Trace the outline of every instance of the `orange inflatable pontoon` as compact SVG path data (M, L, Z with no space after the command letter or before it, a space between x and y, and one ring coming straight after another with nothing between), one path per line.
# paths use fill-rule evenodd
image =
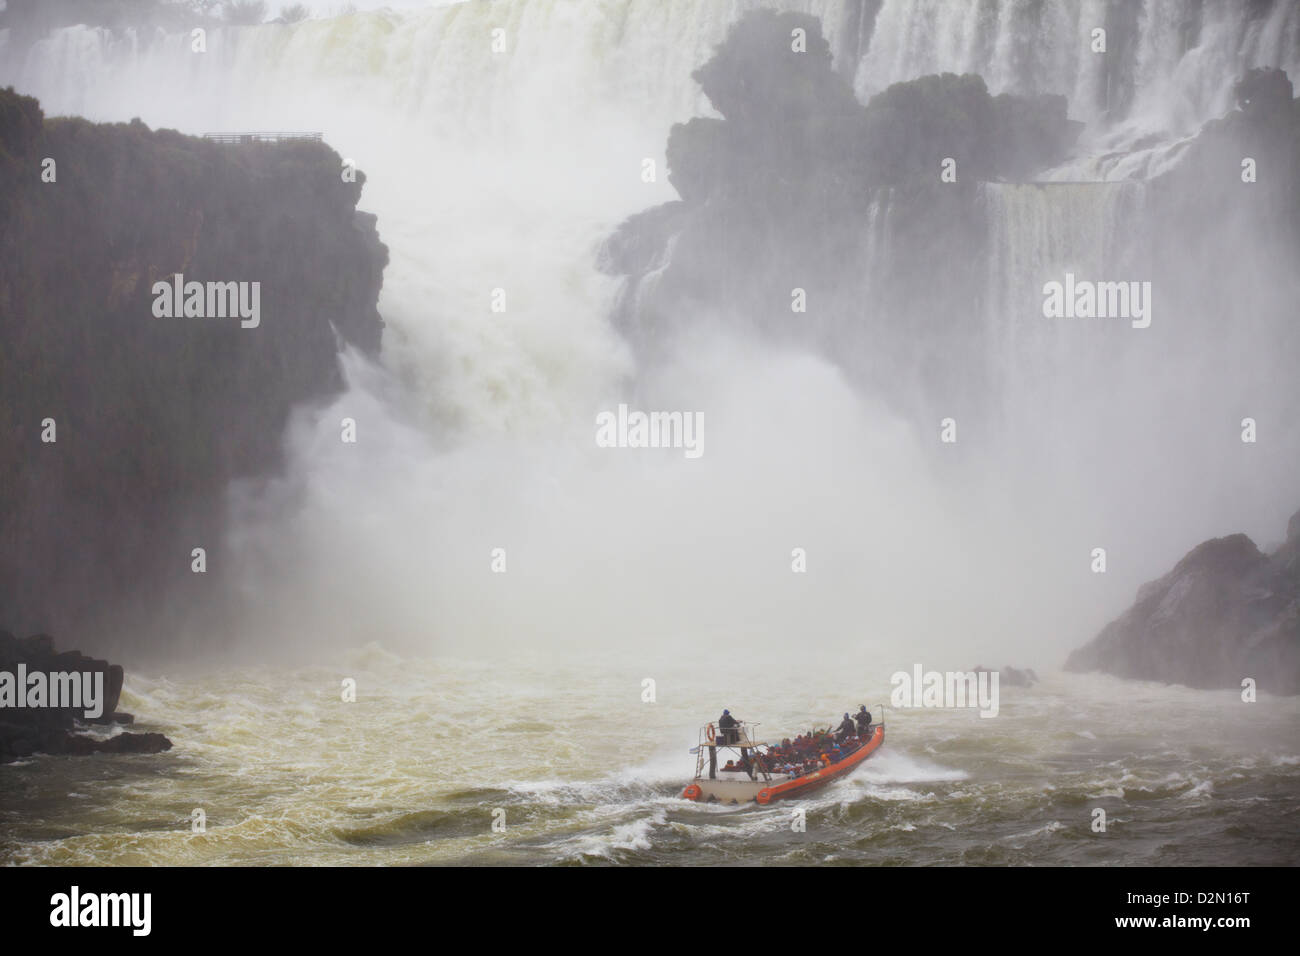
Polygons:
M728 735L715 731L712 724L701 731L699 745L691 751L697 755L696 778L682 790L681 798L696 802L738 805L753 802L764 806L778 800L802 797L853 772L883 745L885 726L883 721L868 728L870 736L836 762L807 773L796 775L774 773L767 769L766 744L754 739L753 726L742 723ZM742 765L752 769L731 769L719 765L719 751L733 751L740 755Z

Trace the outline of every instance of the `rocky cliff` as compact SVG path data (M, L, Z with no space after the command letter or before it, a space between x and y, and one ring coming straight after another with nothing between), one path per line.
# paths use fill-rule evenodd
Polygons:
M935 363L964 350L933 348L936 334L975 335L975 328L935 329L934 316L967 314L987 271L979 254L986 231L980 183L1027 176L1065 157L1079 130L1067 117L1064 96L992 96L978 75L937 74L889 87L863 106L832 64L830 49L816 16L757 10L739 20L711 58L692 75L722 118L696 118L672 128L666 150L671 182L682 200L647 210L625 221L602 249L602 268L629 278L615 318L643 355L653 356L672 330L688 323L734 324L820 351L892 397L903 396L912 381L951 382L961 377Z
M1280 694L1300 694L1300 514L1290 518L1286 542L1271 554L1264 554L1242 533L1205 541L1185 556L1167 575L1140 587L1134 605L1086 645L1069 655L1065 668L1075 671L1101 671L1123 677L1162 681L1200 688L1240 688L1243 678L1254 678L1259 689Z
M339 155L321 142L220 144L139 123L97 125L78 119L46 119L35 99L0 90L0 624L22 632L84 633L94 639L148 627L149 610L163 594L182 607L203 597L207 578L191 572L191 549L203 546L213 564L225 524L224 494L231 479L272 474L280 463L283 428L295 404L326 400L343 388L339 350L345 345L377 352L383 327L376 305L387 257L373 217L356 211L365 176L347 182ZM205 294L176 313L160 306L157 284L176 281L204 283ZM257 322L221 315L224 284L260 296Z

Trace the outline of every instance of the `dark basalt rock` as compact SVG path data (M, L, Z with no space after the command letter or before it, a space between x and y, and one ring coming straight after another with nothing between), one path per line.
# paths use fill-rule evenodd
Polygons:
M999 682L1000 686L1017 687L1030 687L1039 680L1038 676L1032 668L1019 669L1011 666L1006 666L995 672L999 674ZM994 673L994 669L986 668L978 665L972 670L977 674L984 671Z
M1123 677L1176 683L1198 688L1240 688L1243 678L1254 678L1260 690L1287 695L1300 694L1300 514L1289 520L1287 541L1271 555L1263 554L1244 533L1205 541L1186 555L1168 575L1140 587L1134 605L1090 642L1069 655L1065 669L1075 671L1101 671Z
M157 733L123 733L102 740L74 733L81 724L132 724L134 715L117 712L124 678L122 666L84 655L77 651L55 652L53 638L43 633L20 640L7 631L0 631L0 671L16 674L21 663L28 673L103 673L102 714L97 718L87 719L84 708L24 707L0 707L0 764L33 754L156 753L170 749L172 744L164 735Z
M670 181L682 199L626 219L602 249L598 262L608 273L628 277L614 319L642 356L653 361L686 323L733 325L816 350L891 397L911 395L908 384L923 374L943 384L969 378L942 365L964 347L934 350L929 316L965 314L985 277L976 254L987 232L980 182L1025 177L1063 158L1077 134L1062 97L992 96L980 76L934 75L891 86L864 105L836 70L818 18L804 14L756 10L742 17L694 77L722 119L698 117L672 127L666 149ZM942 182L940 163L947 156L957 163L957 182ZM792 314L793 289L806 293L807 315ZM797 51L800 30L807 48Z
M384 332L377 305L387 254L373 215L356 210L365 177L344 181L341 156L321 141L225 144L132 123L103 124L44 116L37 100L0 89L0 518L0 620L21 632L94 633L105 649L175 641L174 619L192 620L223 565L217 553L229 517L226 495L232 481L269 479L283 466L285 428L294 407L328 401L344 389L340 352L346 345L374 355ZM242 329L239 318L154 316L154 285L180 274L187 282L260 282L260 325ZM192 548L208 548L209 574L191 573ZM57 161L55 181L41 181L45 157ZM44 436L46 419L56 423L55 441Z

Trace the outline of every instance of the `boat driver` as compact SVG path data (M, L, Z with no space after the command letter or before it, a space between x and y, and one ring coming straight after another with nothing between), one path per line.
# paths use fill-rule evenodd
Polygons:
M738 729L739 723L730 713L729 709L724 709L722 716L719 718L718 725L722 745L738 743L740 738Z

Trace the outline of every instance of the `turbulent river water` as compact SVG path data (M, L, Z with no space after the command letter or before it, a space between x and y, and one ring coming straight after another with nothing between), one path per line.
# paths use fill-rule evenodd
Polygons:
M730 657L607 662L523 655L500 661L402 658L372 645L315 668L260 669L185 677L131 676L122 706L150 717L140 729L163 729L179 746L165 757L35 758L0 773L0 862L52 864L736 864L740 863L925 865L930 864L1243 865L1300 863L1296 826L1300 757L1295 738L1300 700L1268 698L1246 705L1235 692L1209 692L1090 676L1047 674L1032 689L1002 688L999 717L985 720L974 710L887 710L885 746L857 772L805 801L750 809L695 806L677 798L693 769L697 727L727 706L774 736L790 734L864 703L888 699L890 663L868 657L789 661L747 673ZM342 678L356 679L358 700L342 702ZM194 809L206 813L206 833L191 833ZM1107 832L1093 832L1094 809L1106 810ZM644 678L655 679L655 702L642 701ZM805 810L806 830L793 828L793 808Z
M1297 864L1298 701L1160 686L1049 670L1199 539L1237 529L1265 537L1281 525L1246 471L1220 486L1199 482L1202 469L1160 455L1129 469L1165 492L1091 499L1015 494L996 468L987 485L924 472L913 438L807 355L773 358L743 342L683 351L689 360L641 392L709 408L708 453L688 479L666 462L593 457L591 412L625 399L636 363L608 320L618 283L595 268L595 248L626 215L676 197L664 178L641 180L644 159L662 164L670 124L710 110L690 77L741 11L768 5L821 15L840 72L863 100L890 83L941 70L981 72L994 93L1063 93L1085 127L1078 154L1049 179L1136 178L1162 167L1168 146L1231 106L1231 82L1247 67L1274 63L1300 73L1300 15L1293 3L1203 3L1193 25L1165 0L1140 2L1112 88L1074 40L1105 12L1102 2L882 2L795 0L501 0L214 31L201 55L186 36L67 28L20 55L0 48L0 81L40 98L46 112L203 131L314 130L368 174L362 200L392 253L379 306L387 324L380 368L347 357L349 393L290 428L287 475L269 488L235 491L229 552L249 621L246 642L299 647L301 664L236 668L216 652L180 668L129 663L123 708L177 744L163 757L36 758L0 770L0 862L60 864L831 863ZM885 748L856 773L805 803L807 831L792 830L790 807L727 809L682 803L698 727L728 707L780 737L889 698L889 674L928 659L916 648L939 632L971 648L945 665L1034 664L1045 678L1031 689L1004 688L996 721L969 711L889 710ZM1126 229L1142 183L1102 187L988 186L991 228L1007 258L989 263L998 296L1042 280L1045 248L1091 249ZM828 574L796 600L787 595L789 546L813 540ZM1029 352L1043 380L1059 378L1062 343L995 336L997 354ZM1099 536L1131 558L1103 581L1069 577ZM509 541L516 601L498 601L483 576L490 547ZM336 441L340 413L362 422L364 464ZM1062 554L1004 530L1054 521ZM1187 520L1228 499L1240 504L1224 527ZM498 286L509 294L509 312L493 319L487 305ZM867 649L850 638L863 628L894 639ZM810 654L805 644L838 632L834 653ZM575 629L594 652L557 651ZM357 702L341 701L340 682L357 680ZM673 654L655 647L666 630L679 635ZM1107 832L1092 832L1094 808L1107 811ZM1097 494L1090 461L1079 495ZM206 833L190 832L195 808L206 814ZM507 31L504 54L491 52L496 28ZM642 701L644 678L656 680L656 701Z

